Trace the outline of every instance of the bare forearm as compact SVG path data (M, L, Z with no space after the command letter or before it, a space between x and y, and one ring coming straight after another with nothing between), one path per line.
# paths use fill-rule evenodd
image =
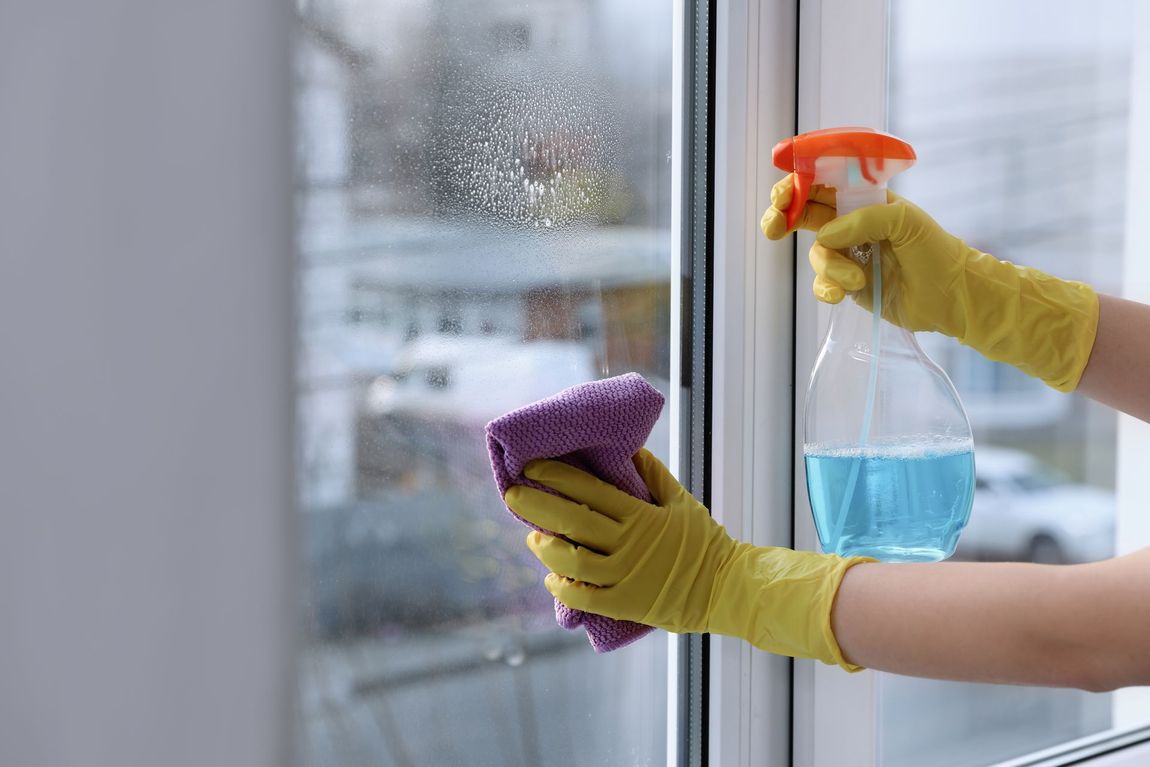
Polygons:
M863 564L849 570L839 590L831 625L846 658L857 665L908 675L955 680L1104 689L1150 682L1150 668L1144 638L1150 630L1150 608L1144 594L1150 583L1150 550L1107 562L1064 567L1009 563Z
M1150 306L1100 294L1099 323L1096 337L1089 361L1082 375L1077 392L1146 421L1150 421L1150 360Z

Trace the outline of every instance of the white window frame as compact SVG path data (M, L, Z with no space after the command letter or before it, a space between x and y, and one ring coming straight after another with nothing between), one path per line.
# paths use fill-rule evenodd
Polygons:
M804 0L800 1L798 132L843 125L886 126L887 65L889 45L887 0ZM877 677L874 671L863 671L853 675L815 661L795 660L794 689L794 766L799 767L834 767L847 764L872 767L878 763ZM810 300L796 301L794 409L797 424L804 409L808 377L829 322L830 308ZM793 448L795 547L817 551L818 543L805 490L801 429L796 428ZM804 265L814 236L803 232L796 237L799 264ZM797 289L800 296L808 296L807 271L802 271Z
M792 380L794 270L793 243L768 241L759 231L758 220L769 204L770 189L779 173L771 168L771 147L781 138L795 132L797 3L720 0L716 8L714 47L714 233L711 512L735 537L761 545L792 546L791 519L783 510L790 508L792 492L790 437L793 429ZM757 650L741 640L713 635L710 639L708 766L723 767L787 764L790 752L791 660Z
M681 380L683 363L681 343L683 315L682 304L684 299L682 282L679 276L682 272L682 210L683 145L685 0L673 0L672 21L672 66L671 155L672 161L671 184L671 260L669 377L672 383ZM667 634L667 700L666 723L666 767L679 767L679 738L678 727L680 702L679 655L679 642L675 634ZM669 469L677 477L682 477L681 456L681 435L678 426L681 422L683 403L679 386L671 385L668 405L669 421L672 426L669 430Z
M1135 9L1133 41L1134 47L1130 94L1130 127L1128 133L1128 164L1131 169L1127 176L1123 272L1123 298L1150 304L1150 263L1146 258L1143 223L1150 218L1150 191L1142 181L1150 167L1150 7L1140 2ZM1150 454L1150 425L1123 413L1119 418L1117 479L1116 483L1118 506L1117 512L1118 554L1124 554L1150 546L1150 490L1144 482L1145 470L1144 456ZM1140 713L1150 709L1150 688L1121 689L1116 695L1115 720L1120 727L1146 717Z
M771 148L781 138L799 132L828 124L885 124L886 0L836 0L762 3L749 0L719 0L715 34L715 128L712 494L712 512L734 536L760 544L815 549L816 541L802 481L796 413L801 413L806 380L829 313L802 299L805 283L796 273L795 242L768 242L758 229L759 216L770 205L770 188L781 173L771 164ZM849 676L836 669L806 661L794 662L757 651L741 640L714 636L710 647L708 764L723 767L790 764L814 767L857 763L861 749L872 751L875 740L874 681L871 672ZM835 701L852 715L831 722L814 717L814 699ZM836 72L846 72L851 78L830 82ZM804 253L811 241L800 238L799 250Z

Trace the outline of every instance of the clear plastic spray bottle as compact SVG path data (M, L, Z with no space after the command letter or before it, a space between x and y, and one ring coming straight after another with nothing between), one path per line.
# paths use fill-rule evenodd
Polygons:
M954 387L944 371L925 354L912 333L882 317L898 317L898 297L888 289L884 306L882 255L879 242L851 248L849 255L868 271L868 285L853 297L873 306L868 310L852 299L833 306L830 325L810 378L804 417L804 454L809 498L822 550L843 555L864 555L891 562L943 560L953 554L970 514L974 488L974 454L970 424ZM838 216L868 205L885 204L887 181L915 163L914 149L896 137L866 128L838 128L812 132L782 141L773 149L775 166L795 174L795 192L786 216L791 227L797 221L813 183L835 188Z

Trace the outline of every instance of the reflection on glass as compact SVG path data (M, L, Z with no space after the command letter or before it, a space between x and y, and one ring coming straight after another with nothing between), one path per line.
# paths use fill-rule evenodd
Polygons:
M1031 451L980 444L977 449L976 472L979 481L971 520L962 536L958 558L985 560L1031 561L1048 564L1065 564L1100 560L1114 556L1116 500L1113 489L1074 481L1036 457Z
M670 4L488 0L314 0L302 3L297 54L300 247L299 483L308 621L300 676L305 759L310 765L659 765L665 763L666 641L657 634L619 652L596 657L582 634L558 630L540 566L522 543L526 530L505 512L494 486L482 435L488 419L579 382L636 370L667 392L670 342ZM664 417L647 446L666 459L670 434Z
M891 5L892 35L890 128L915 146L920 163L895 186L947 228L980 249L1004 259L1090 283L1102 292L1122 294L1122 191L1125 187L1133 11L1131 0L1090 8L1069 2L936 2L932 0L894 0ZM988 361L945 338L924 338L924 348L949 371L970 414L976 441L976 494L970 522L960 542L957 558L1070 563L1109 558L1115 552L1115 469L1117 421L1114 413L1081 397L1059 394L1010 367ZM990 764L1108 729L1112 721L1112 695L1063 690L948 683L883 675L880 681L881 763L893 767L970 767Z

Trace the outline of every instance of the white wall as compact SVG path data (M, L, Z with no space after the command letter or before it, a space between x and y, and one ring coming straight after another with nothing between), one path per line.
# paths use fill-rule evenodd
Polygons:
M24 767L289 765L291 602L288 525L291 516L291 276L290 3L41 0L0 4L0 503L0 764Z

